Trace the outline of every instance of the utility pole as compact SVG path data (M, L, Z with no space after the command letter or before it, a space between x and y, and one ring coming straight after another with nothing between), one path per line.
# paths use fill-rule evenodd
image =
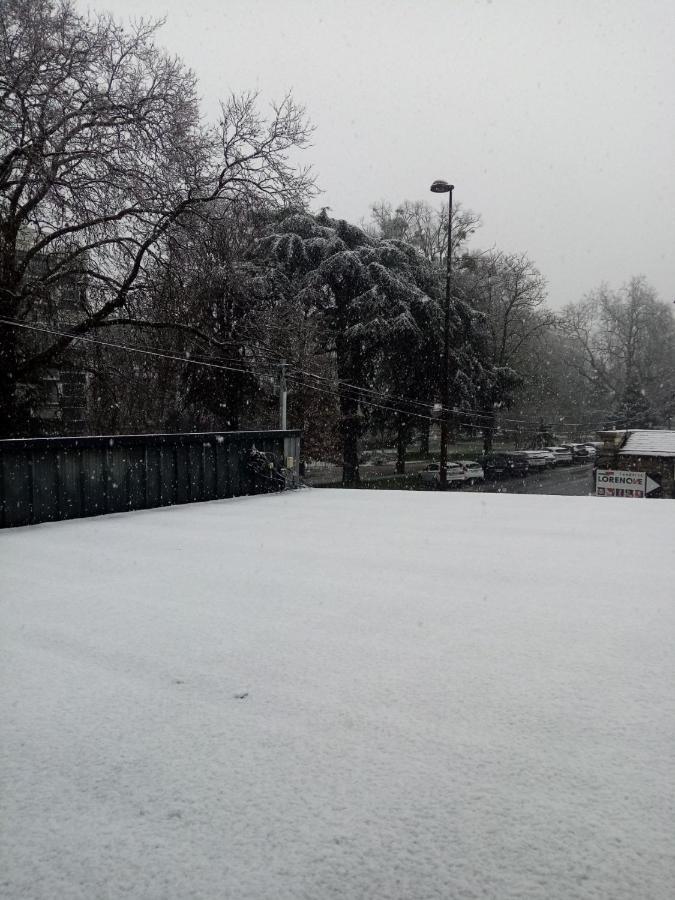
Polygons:
M280 424L280 429L284 431L287 430L287 393L286 370L286 362L284 359L280 364L279 391L279 402Z
M452 230L453 196L454 185L438 179L431 186L430 190L435 193L448 193L448 228L447 243L445 307L444 314L444 334L441 391L442 396L441 400L443 408L441 418L440 455L439 488L444 491L447 486L447 461L449 402L449 348L450 314L452 283Z

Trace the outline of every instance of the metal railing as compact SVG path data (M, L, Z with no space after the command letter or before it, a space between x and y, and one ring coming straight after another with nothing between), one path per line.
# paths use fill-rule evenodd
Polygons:
M289 430L77 437L35 438L0 440L0 527L10 527L117 512L212 500L263 492L271 489L250 464L251 451L255 449L269 455L293 483L298 481L300 431ZM283 486L279 479L274 479L275 490Z

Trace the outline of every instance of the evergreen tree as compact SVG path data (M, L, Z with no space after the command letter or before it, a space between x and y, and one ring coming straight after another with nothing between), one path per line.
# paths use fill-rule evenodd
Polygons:
M420 313L437 302L427 293L433 289L433 275L427 263L414 248L399 241L377 239L343 220L330 219L325 210L317 216L301 213L288 214L273 226L258 248L277 267L286 290L298 297L320 319L327 348L334 354L338 386L343 463L343 481L348 484L359 481L358 441L368 409L361 389L377 387L377 362L400 346L420 340Z
M616 415L619 427L631 429L644 429L652 427L654 420L654 413L649 401L637 378L632 378L627 384L619 403L616 408Z

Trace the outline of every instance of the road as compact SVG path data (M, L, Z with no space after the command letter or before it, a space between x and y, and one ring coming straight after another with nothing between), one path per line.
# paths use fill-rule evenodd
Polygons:
M585 496L592 492L592 463L583 465L563 466L548 470L535 470L524 479L506 478L486 482L473 487L462 486L461 490L477 492L561 495L576 496ZM305 481L311 485L333 484L340 482L342 471L339 466L331 466L312 473ZM395 472L395 464L388 464L379 466L361 465L360 472L362 481L376 480L393 476ZM408 473L416 473L426 467L426 461L408 462L406 468ZM418 479L410 479L416 483Z
M531 473L524 479L515 479L511 478L489 481L471 488L463 488L466 490L479 492L559 495L574 496L585 496L593 492L592 485L592 463L583 465L563 466L548 470L539 470Z
M311 485L329 484L339 483L342 477L342 467L333 465L320 468L313 468L304 480ZM359 470L362 481L385 477L390 477L396 474L395 462L380 465L361 464ZM407 461L406 466L406 473L416 473L428 466L429 460Z

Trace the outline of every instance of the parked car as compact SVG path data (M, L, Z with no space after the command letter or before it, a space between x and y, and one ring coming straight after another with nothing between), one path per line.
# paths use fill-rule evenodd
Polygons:
M525 477L528 473L530 468L530 464L527 456L519 456L514 452L509 452L504 454L507 458L509 474L516 477Z
M513 451L513 455L517 455L527 459L530 469L539 468L545 468L552 464L551 459L546 451L534 450L528 450L524 451Z
M566 444L565 447L569 449L572 455L572 460L574 463L579 462L589 462L591 459L591 455L587 447L582 444Z
M396 460L396 451L384 449L376 449L374 450L366 450L362 451L359 458L359 462L366 465L385 465Z
M452 462L447 462L447 483L456 486L462 483L466 480L466 471L462 465ZM418 474L422 482L429 485L438 485L440 482L440 463L430 463Z
M553 446L545 448L545 449L553 453L556 461L556 465L571 464L573 461L572 450L565 446Z
M490 478L500 477L510 475L512 476L523 477L527 475L529 471L529 463L527 457L514 452L497 452L484 455L482 463L485 475L485 477Z
M484 480L485 474L483 468L479 462L470 460L459 460L458 464L464 468L465 472L465 481L471 485Z

